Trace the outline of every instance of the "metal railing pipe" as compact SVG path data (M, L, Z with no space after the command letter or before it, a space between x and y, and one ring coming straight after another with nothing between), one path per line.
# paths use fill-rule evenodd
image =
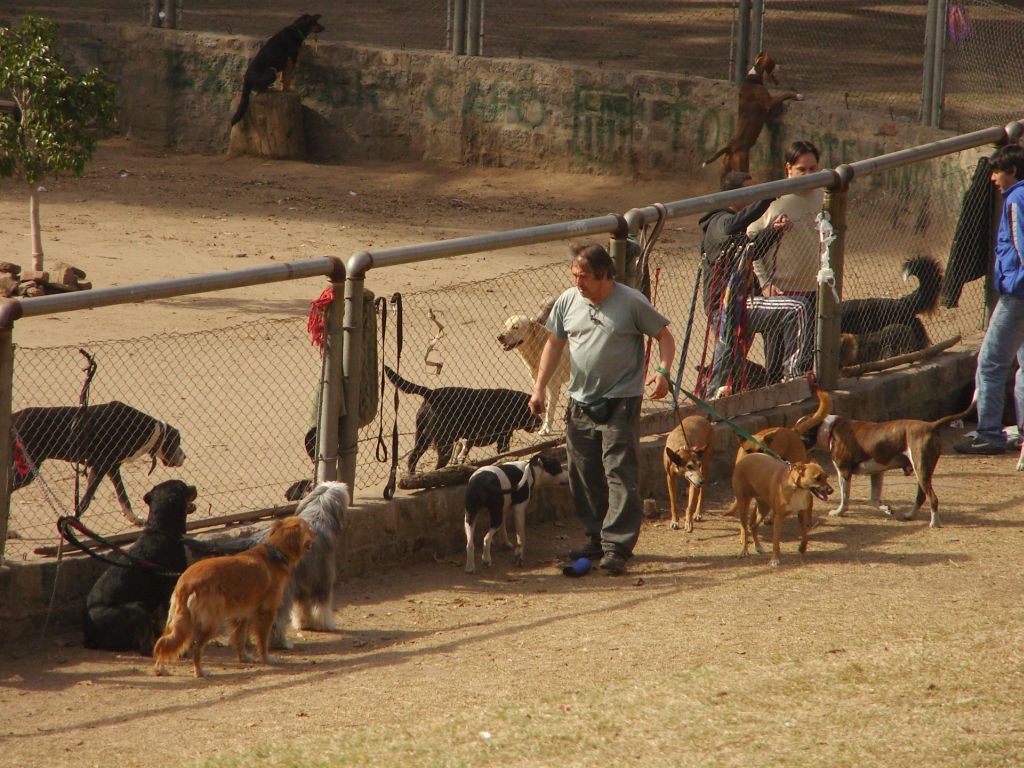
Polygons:
M923 75L920 122L924 126L930 126L932 117L932 106L934 95L934 86L933 82L935 51L935 20L937 12L938 0L928 0L925 28L926 33L925 44L925 51L923 63Z
M344 281L344 263L335 256L207 275L203 275L117 287L86 290L10 301L19 303L22 317L40 316L87 309L229 289L309 277L340 275Z
M467 0L454 0L451 6L452 18L451 26L452 30L452 53L455 55L464 55L466 52L466 16Z
M593 218L446 240L423 244L384 249L372 252L365 251L354 254L347 263L347 273L349 277L364 277L367 270L371 268L423 261L451 256L464 255L499 249L561 240L589 235L612 233L620 226L621 217L613 214Z
M466 38L466 54L472 56L479 56L481 52L481 44L480 40L481 28L481 0L468 0L467 9Z
M975 148L988 143L997 144L1005 140L1008 128L999 128L993 127L953 137L863 160L852 162L848 164L857 176L883 171L923 160L930 159L954 152Z
M346 277L344 288L344 305L342 365L344 380L344 414L341 418L338 478L349 485L350 497L354 499L358 446L359 406L362 377L364 340L363 308L364 298L364 273L350 273Z

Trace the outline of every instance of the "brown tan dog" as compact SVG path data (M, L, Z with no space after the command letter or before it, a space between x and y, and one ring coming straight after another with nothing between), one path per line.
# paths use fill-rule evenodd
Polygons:
M165 661L176 659L188 645L192 646L195 677L203 677L201 658L203 647L219 633L225 621L232 626L231 642L240 661L251 661L245 648L251 629L262 663L274 663L267 653L271 630L292 569L312 547L314 535L305 519L290 517L274 523L265 542L241 553L201 560L188 567L180 577L173 592L165 630L153 649L155 675L163 674Z
M681 474L689 484L685 518L685 530L691 533L693 529L693 520L702 520L704 485L707 481L710 460L714 449L714 431L709 421L701 415L691 415L684 418L679 426L668 435L663 453L663 460L670 504L671 528L676 531L679 527L679 519L676 495L676 480Z
M787 462L804 462L807 457L807 447L804 441L806 435L821 424L831 409L831 397L825 390L818 389L816 393L818 400L818 407L814 413L801 417L793 427L771 427L761 430L753 435L761 444L747 440L740 443L736 457L737 462L744 456L750 453L764 453L766 447Z
M831 409L831 398L825 390L817 389L818 407L814 413L801 417L793 427L771 427L761 430L752 436L760 442L742 441L738 447L735 461L739 462L745 455L753 453L767 453L767 448L783 460L791 463L806 462L807 454L806 435L813 434L812 430L820 425ZM761 526L768 518L768 510L757 503L756 524ZM808 521L809 527L813 521Z
M818 430L817 444L828 451L839 476L840 498L839 506L830 512L830 516L841 516L847 512L852 474L868 474L871 479L871 503L887 516L893 516L890 507L881 501L883 474L887 470L900 469L907 475L915 473L918 484L917 496L913 508L900 519L912 520L927 497L931 510L930 528L939 527L938 500L932 486L932 479L941 451L940 429L952 421L966 417L974 407L973 402L966 410L931 422L908 419L880 422L858 421L839 416L827 416Z
M724 156L721 168L721 178L731 171L749 171L749 155L766 122L774 122L781 115L783 104L786 100L802 100L803 96L794 92L789 92L773 98L764 83L765 79L777 85L775 74L776 64L770 56L761 51L739 88L738 101L738 114L736 130L728 143L702 163L706 167L720 156Z
M833 491L825 471L816 463L788 463L764 454L750 454L743 457L735 466L732 478L733 488L736 498L728 514L740 513L741 557L749 554L749 540L752 536L757 553L765 552L758 538L756 521L747 518L750 502L754 499L762 509L767 509L772 521L773 556L770 565L778 567L780 560L780 536L783 519L792 511L798 514L801 532L800 553L806 552L814 496L825 501Z

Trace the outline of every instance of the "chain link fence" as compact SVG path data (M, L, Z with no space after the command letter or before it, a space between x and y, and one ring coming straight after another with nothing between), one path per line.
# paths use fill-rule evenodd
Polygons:
M144 454L121 467L125 486L136 513L144 517L143 494L159 481L179 476L200 488L199 520L283 507L289 486L314 474L303 440L316 417L323 363L302 319L265 321L191 334L171 334L91 344L83 348L98 365L87 392L89 405L120 401L179 430L186 459L181 467L166 467ZM942 297L914 308L930 343L961 335L968 344L978 343L984 319L984 276L988 271L993 204L987 170L981 162L972 176L967 160L951 154L942 164L920 163L856 180L849 194L845 256L844 300L871 299L872 329L908 323L906 298L922 288L900 280L905 260L919 255L934 258L946 274ZM392 310L389 323L376 325L377 359L414 385L436 389L443 387L499 388L520 393L518 406L502 401L495 407L474 401L446 410L464 422L499 421L503 428L487 427L468 448L471 463L494 457L506 431L510 450L530 450L563 436L565 394L551 408L550 434L543 434L539 424L517 421L514 412L531 390L533 377L513 334L511 317L536 318L542 304L570 286L569 262L564 246L553 246L550 266L512 272L495 279L455 284L443 290L404 294L401 348ZM650 255L651 297L657 308L670 319L680 352L682 387L698 389L698 367L709 364L715 336L699 299L700 233L695 216L668 220ZM29 559L41 547L56 547L56 519L75 510L76 473L74 464L36 454L39 477L12 494L8 559ZM407 475L424 396L401 391L395 412L393 384L377 380L374 387L383 387L378 417L358 431L356 496L379 498L393 461ZM80 347L16 347L13 412L30 407L78 407L86 379ZM82 520L102 536L130 530L109 480L104 480ZM459 454L458 434L445 441L443 420L428 428L441 446ZM431 471L439 459L433 444L418 461L417 472ZM671 400L645 401L645 414L661 414L672 408ZM752 337L748 358L764 366L764 345ZM389 449L393 425L399 434L397 457ZM769 327L762 336L787 330Z

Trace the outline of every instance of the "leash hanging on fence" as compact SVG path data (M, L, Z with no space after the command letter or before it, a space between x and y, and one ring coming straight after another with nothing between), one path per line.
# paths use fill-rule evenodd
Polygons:
M381 347L380 362L381 366L379 381L380 390L379 405L379 429L375 453L377 461L381 463L387 462L389 451L384 439L384 396L386 376L384 369L384 348L386 335L387 306L389 302L394 307L395 319L396 353L394 369L396 373L400 372L400 364L403 345L402 293L395 292L389 301L380 296L376 300L376 307L380 317L380 330ZM397 482L398 452L398 430L399 394L395 386L393 398L393 417L389 477L382 494L387 501L393 498Z
M72 420L72 426L73 442L76 447L76 456L86 455L80 442L82 438L82 423L86 420L91 385L98 368L95 357L82 348L78 348L79 353L86 358L87 363L84 369L85 377L79 396L79 406ZM83 465L82 461L75 461L74 507L74 513L76 518L81 515L80 504L80 478L83 473Z

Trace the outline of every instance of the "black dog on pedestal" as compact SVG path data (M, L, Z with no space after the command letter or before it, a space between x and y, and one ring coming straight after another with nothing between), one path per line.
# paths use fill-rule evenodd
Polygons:
M117 651L135 650L144 655L151 656L155 637L159 636L177 578L187 565L185 546L186 516L195 510L196 488L177 479L157 484L143 497L150 510L143 532L127 551L131 559L121 556L124 566L111 566L101 575L88 594L83 622L84 643L87 648Z
M300 50L307 36L326 30L319 22L320 15L303 14L292 23L272 36L259 50L250 63L243 77L243 90L237 110L231 120L232 126L241 121L248 109L251 91L267 91L281 74L283 92L291 89L293 76Z

